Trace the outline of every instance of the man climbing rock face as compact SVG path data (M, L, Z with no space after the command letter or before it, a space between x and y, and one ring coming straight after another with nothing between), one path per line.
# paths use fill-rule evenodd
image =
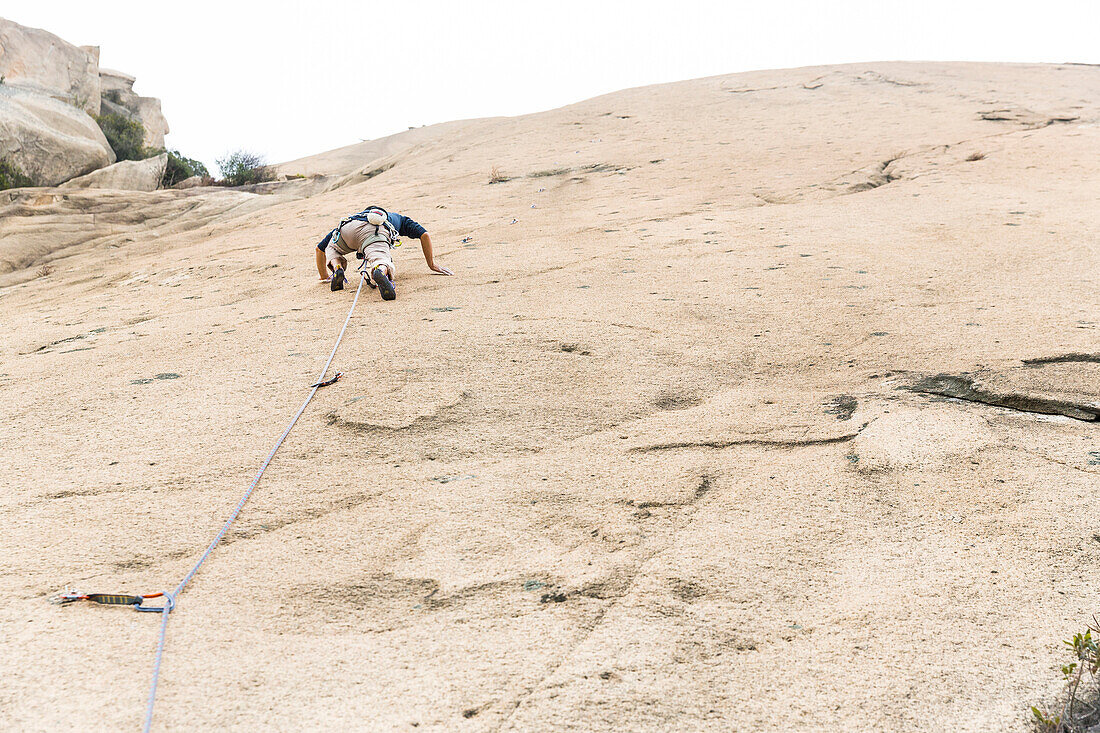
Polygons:
M358 259L363 259L360 271L370 287L379 289L384 300L392 300L397 296L394 284L396 272L390 250L397 246L399 237L419 238L428 268L437 274L452 275L451 271L435 263L430 236L422 226L409 217L372 205L355 214L346 217L317 244L315 256L316 265L321 282L329 282L332 291L342 290L346 281L347 255L355 252Z

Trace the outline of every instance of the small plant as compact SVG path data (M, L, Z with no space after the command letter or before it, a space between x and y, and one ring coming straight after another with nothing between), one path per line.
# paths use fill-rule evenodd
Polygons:
M42 278L50 275L56 271L56 266L49 264L42 264L36 271L36 277Z
M202 162L182 156L178 151L168 150L166 167L161 183L161 187L167 188L196 175L203 177L204 179L209 178L209 172Z
M273 168L267 165L265 159L260 155L246 151L240 150L215 161L223 177L225 185L236 186L267 182L275 179L275 172Z
M35 184L34 180L23 172L17 165L3 158L0 158L0 190L34 186Z
M1076 660L1062 666L1061 671L1066 684L1064 701L1058 713L1043 710L1036 706L1031 707L1033 729L1038 733L1084 733L1100 725L1100 621L1094 617L1093 624L1063 643L1072 649Z
M4 84L6 80L6 76L2 74L0 74L0 86L4 85Z
M117 105L122 105L121 91L113 88L112 90L108 90L102 93L102 98L103 98Z
M982 160L986 157L984 153L976 152L969 155L965 160L969 162L973 162Z
M129 160L141 160L160 153L155 150L150 150L144 147L144 128L140 122L116 113L107 113L94 117L115 154L118 161Z
M502 172L496 165L491 168L489 182L490 184L501 183L510 180L510 177L506 176Z

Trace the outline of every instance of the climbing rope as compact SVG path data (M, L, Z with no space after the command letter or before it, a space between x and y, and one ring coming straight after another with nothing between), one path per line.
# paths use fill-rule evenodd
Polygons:
M50 598L51 602L63 604L84 600L111 605L132 605L137 611L160 612L162 617L154 660L143 728L146 733L151 729L158 682L165 645L169 615L175 607L179 596L229 530L253 492L270 463L313 398L319 388L335 383L343 375L339 371L332 379L324 380L345 333L361 293L364 279L360 280L353 302L329 356L317 380L311 387L311 391L299 408L263 462L251 483L220 530L195 564L173 590L139 596L116 594L83 594L73 591L67 591ZM142 606L143 600L164 597L164 606Z

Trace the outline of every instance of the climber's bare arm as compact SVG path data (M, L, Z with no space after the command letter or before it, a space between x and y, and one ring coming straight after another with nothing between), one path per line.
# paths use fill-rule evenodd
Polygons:
M452 271L435 263L431 239L429 234L426 231L420 238L423 254L427 265L433 272L444 275L453 275Z

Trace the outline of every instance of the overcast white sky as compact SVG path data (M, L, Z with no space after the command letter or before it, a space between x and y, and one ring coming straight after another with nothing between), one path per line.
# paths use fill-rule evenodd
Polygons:
M395 1L386 3L333 0L248 2L197 0L174 2L9 1L0 6L0 15L22 24L45 29L74 44L101 46L101 65L137 76L137 92L160 98L171 128L168 145L209 164L229 150L244 148L280 162L421 125L463 118L521 114L553 108L623 88L741 71L878 60L943 60L1100 63L1100 0L980 0L757 0L753 2L609 2L564 0L465 2Z

